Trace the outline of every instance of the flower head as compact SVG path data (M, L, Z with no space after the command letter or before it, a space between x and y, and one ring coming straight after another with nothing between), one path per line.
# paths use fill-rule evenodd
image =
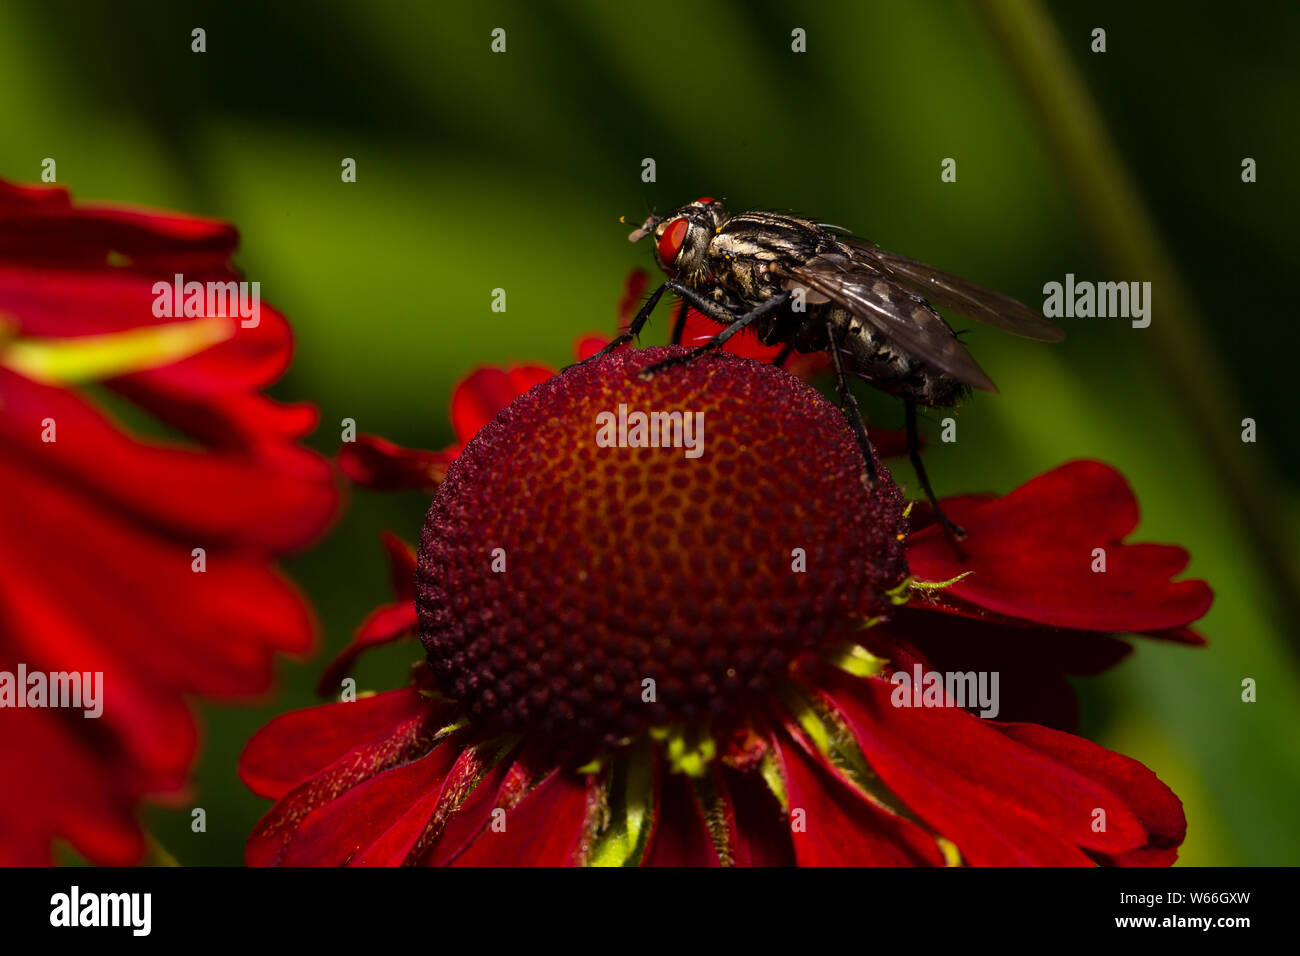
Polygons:
M1069 733L1075 716L1064 674L1093 672L1117 662L1128 647L1113 634L1132 630L1188 643L1211 598L1204 582L1171 580L1186 563L1182 549L1126 544L1137 518L1133 495L1115 471L1092 461L1064 465L1002 498L983 495L944 502L970 532L959 554L918 505L911 517L884 467L873 489L840 414L795 378L750 360L717 355L645 383L635 375L656 353L620 352L532 387L448 457L448 468L425 519L419 556L388 544L399 588L399 602L374 614L330 673L336 680L360 649L418 632L427 652L409 688L281 716L250 741L240 765L247 784L276 803L249 839L250 863L313 864L573 863L1164 864L1173 861L1185 827L1178 799L1146 767ZM694 460L677 448L596 440L601 415L635 411L704 411L706 451ZM914 706L898 691L915 666L1006 671L1000 713L986 713L943 688ZM1115 583L1075 570L1100 546L1128 578ZM478 372L459 387L453 407L487 377L499 386L510 372ZM372 441L371 474L390 474Z
M847 636L862 621L884 613L904 576L902 495L887 477L874 491L866 485L862 457L839 412L808 385L776 369L723 354L696 362L676 373L643 381L635 373L670 350L624 351L551 379L516 400L489 424L455 461L435 496L422 532L417 589L421 636L440 687L461 702L470 718L512 728L531 726L569 744L594 736L610 743L653 726L734 715L750 696L769 692L799 654ZM664 447L600 447L601 428L615 429L619 416L643 416L641 441ZM674 430L698 441L695 451L671 446Z
M102 715L89 719L77 710L5 706L0 712L0 834L6 863L48 863L53 840L66 840L92 861L121 865L139 860L145 843L133 817L142 797L180 790L197 751L197 727L186 698L249 695L269 686L273 653L306 651L312 639L311 619L302 597L273 567L274 556L312 541L332 519L338 499L329 463L297 442L317 421L313 407L275 403L261 392L285 371L293 348L286 320L267 305L255 327L224 313L164 318L154 314L157 282L234 282L240 277L230 264L238 233L225 222L117 207L75 205L62 188L17 186L0 181L0 480L0 673L102 675ZM100 397L111 396L132 427L106 408ZM136 432L171 430L177 437L163 441Z

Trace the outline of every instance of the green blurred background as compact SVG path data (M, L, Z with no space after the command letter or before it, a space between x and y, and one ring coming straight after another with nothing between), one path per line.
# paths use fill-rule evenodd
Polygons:
M1080 683L1085 733L1150 765L1185 801L1189 825L1183 864L1294 864L1300 860L1296 562L1300 447L1290 430L1295 334L1281 282L1300 256L1295 229L1299 6L1155 3L737 2L575 3L165 3L5 0L0 6L0 176L35 182L47 156L76 196L169 207L233 220L244 233L239 263L296 326L298 355L276 395L319 403L324 423L312 443L333 455L342 418L406 444L438 448L451 442L447 403L453 383L478 363L568 362L578 332L609 329L627 270L653 264L618 222L708 193L744 205L804 211L1037 304L1047 280L1154 280L1153 327L1134 331L1122 320L1066 319L1067 342L1053 348L977 329L967 341L1003 391L962 408L957 445L932 444L928 460L938 493L1009 489L1064 460L1090 455L1114 463L1132 482L1143 508L1139 539L1183 543L1217 593L1202 651L1144 641L1115 672ZM315 702L310 689L322 665L372 607L390 598L377 534L385 526L414 541L427 503L422 496L353 492L347 514L324 545L288 563L320 612L322 645L310 660L283 662L275 695L243 706L202 706L206 737L191 804L207 808L208 832L190 833L188 809L149 811L149 828L181 863L234 864L265 803L246 793L233 772L243 742L272 715ZM357 672L363 689L397 686L417 652L410 644L372 655ZM1066 52L1033 62L1036 11ZM898 427L900 410L863 390L874 423ZM1052 99L1055 85L1078 74L1084 96ZM1259 443L1239 442L1242 417L1258 420ZM1259 681L1258 703L1240 702L1242 678ZM507 289L509 312L489 311L491 289ZM358 182L340 183L342 157L357 159ZM490 31L507 29L507 54L489 52ZM658 183L641 183L641 158L656 158ZM1257 159L1259 182L1242 184L1241 159ZM1093 27L1107 29L1107 53L1089 52ZM190 53L192 28L207 29L207 53ZM957 159L957 183L940 182L942 158ZM807 30L808 53L791 53L792 28ZM663 342L667 312L661 310L645 341Z

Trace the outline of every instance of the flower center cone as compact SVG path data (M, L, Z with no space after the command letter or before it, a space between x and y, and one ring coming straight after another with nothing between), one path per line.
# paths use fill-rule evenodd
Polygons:
M713 723L735 717L779 682L797 656L840 641L891 605L886 592L905 577L903 497L880 462L875 488L868 487L862 455L840 411L809 386L779 369L725 354L711 355L642 380L637 371L681 349L625 350L547 380L516 400L470 442L437 491L422 531L417 578L421 638L443 693L460 700L473 721L545 734L565 746L589 740L613 744L654 727ZM653 440L634 413L645 413L662 447L644 447ZM675 413L666 427L650 413Z

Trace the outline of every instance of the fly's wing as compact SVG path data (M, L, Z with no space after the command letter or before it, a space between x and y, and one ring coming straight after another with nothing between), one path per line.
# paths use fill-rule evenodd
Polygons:
M865 263L837 254L825 254L796 265L770 264L770 270L827 297L882 332L910 355L972 387L996 393L996 388L939 315L922 299L885 275L873 270Z
M1064 338L1064 331L1034 310L1014 299L937 268L876 247L865 240L855 239L841 240L850 245L854 259L865 259L901 286L941 306L980 322L1020 336L1047 342L1058 342Z

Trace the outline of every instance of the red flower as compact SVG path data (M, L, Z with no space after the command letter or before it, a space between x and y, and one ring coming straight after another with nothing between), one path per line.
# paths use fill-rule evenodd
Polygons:
M48 863L53 839L64 839L96 863L128 864L143 856L143 840L133 817L141 797L180 789L196 753L196 726L185 698L245 696L268 688L275 651L304 652L313 639L309 612L298 591L271 566L274 556L307 543L327 527L338 501L329 463L295 442L316 424L314 408L273 402L260 393L286 369L293 346L282 315L264 305L254 327L243 316L155 317L155 283L238 281L229 261L238 237L231 225L208 220L105 206L74 206L63 189L0 185L0 482L0 673L102 672L102 717L89 719L79 710L18 708L13 697L0 712L0 763L7 783L0 793L0 845L7 863ZM174 440L146 437L135 430L175 432ZM116 398L108 408L83 383Z
M836 409L795 377L721 354L643 383L634 373L665 353L625 350L532 388L497 415L451 462L426 517L412 599L411 553L390 546L400 601L371 619L360 644L419 633L428 656L409 688L283 715L254 736L241 760L241 776L254 791L277 801L249 839L247 858L253 864L574 863L1167 864L1186 829L1179 800L1145 766L1060 730L1073 713L1044 705L1038 684L1059 692L1063 674L1109 667L1126 647L1112 635L1133 630L1184 641L1212 599L1204 582L1172 582L1187 557L1181 550L1123 543L1137 521L1133 496L1113 469L1087 461L1062 466L1001 499L985 496L944 503L969 531L962 557L923 517L910 533L901 495L886 472L869 492L853 438ZM598 448L593 416L622 404L632 408L704 412L708 453L692 460L675 448ZM898 675L933 667L1002 672L1001 719L982 718L947 695L913 701ZM1098 547L1107 555L1106 573L1091 572Z

